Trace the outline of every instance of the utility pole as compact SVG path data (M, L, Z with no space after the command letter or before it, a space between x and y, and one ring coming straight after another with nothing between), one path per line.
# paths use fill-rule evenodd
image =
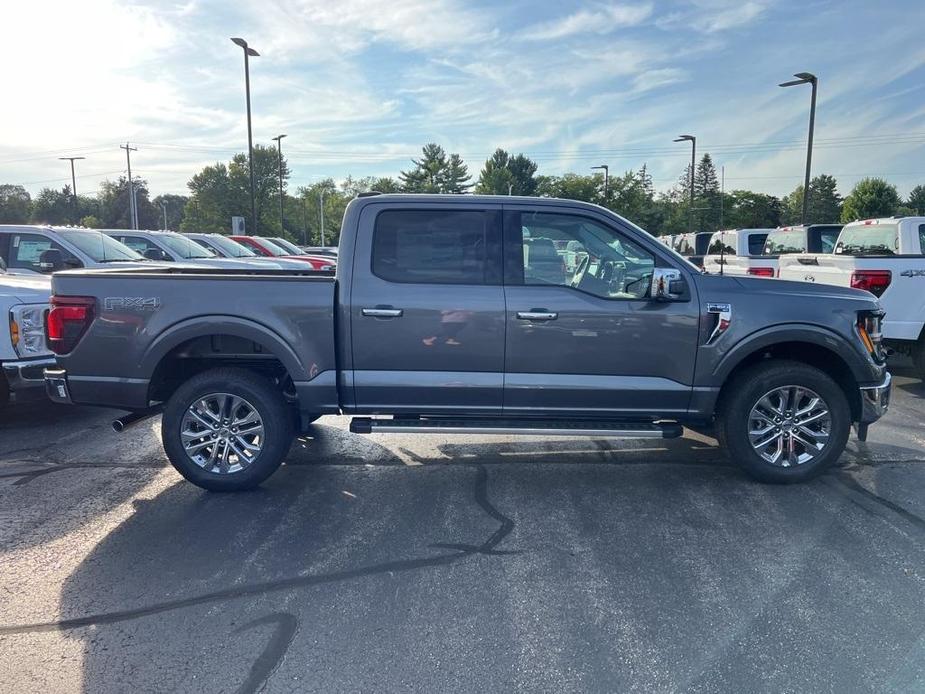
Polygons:
M279 212L281 229L281 233L283 233L284 227L284 210L283 173L283 163L281 149L281 140L287 135L281 134L271 139L277 142L278 148L278 161L279 183Z
M592 170L604 170L604 180L603 195L605 202L608 198L609 180L609 166L605 164L600 165L591 167Z
M779 84L780 87L788 87L803 84L810 84L812 88L808 138L805 172L801 224L806 225L808 221L808 208L810 179L816 103L818 79L814 74L804 72L794 74L798 79Z
M325 246L324 225L324 201L325 189L322 187L320 190L320 223L321 245L323 247Z
M166 201L162 200L160 202L163 212L163 217L164 231L168 230L167 213L167 205Z
M74 160L83 160L86 158L82 156L79 157L59 157L59 160L65 160L70 161L70 164L72 176L72 190L75 222L75 224L79 222L78 215L79 217L78 199L76 187L76 181Z
M231 38L232 41L243 49L244 54L247 120L250 184L251 209L252 215L252 229L247 235L258 235L255 194L255 173L253 157L253 150L249 72L249 57L256 57L260 54L248 45L247 41L242 38Z
M130 213L130 221L132 229L138 229L137 211L135 201L133 181L131 172L130 151L137 151L137 147L131 147L128 142L123 146L119 146L126 151L128 177Z
M694 201L695 195L694 184L695 178L694 178L696 162L696 137L691 135L681 135L673 142L690 141L692 146L690 177L690 208L689 231L692 234L694 230Z
M719 226L720 230L724 229L724 164L721 168L721 186L720 209L720 222Z

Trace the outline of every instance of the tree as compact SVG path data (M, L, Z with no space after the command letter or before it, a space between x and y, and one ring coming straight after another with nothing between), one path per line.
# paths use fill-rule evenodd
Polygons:
M655 191L653 179L647 168L647 164L644 162L637 175L638 179L644 192L649 198L654 199L655 195Z
M837 191L837 181L832 175L822 174L810 180L810 193L806 224L821 223L830 223L840 219L842 202L841 198ZM782 199L783 208L782 223L787 224L800 224L802 219L803 186L799 185L789 194Z
M582 175L573 173L567 173L561 176L538 176L536 194L543 197L553 197L591 202L600 202L600 193L599 176Z
M743 190L736 190L725 197L725 225L729 228L774 228L781 225L782 204L780 199L774 196Z
M159 228L164 227L164 207L166 204L167 218L167 224L166 228L170 230L180 230L182 221L184 209L189 199L188 196L172 194L164 194L156 196L152 202L159 214L160 224Z
M399 176L403 191L414 193L464 193L471 187L469 170L458 154L451 154L448 159L444 149L435 143L429 143L422 148L422 157L418 160L411 160L415 167L408 171L402 171Z
M31 214L32 200L30 195L22 185L0 184L0 224L23 224L28 222Z
M905 205L915 211L915 215L925 215L925 185L918 185L912 189L905 203Z
M121 175L117 181L103 181L100 186L99 198L99 212L96 216L100 219L103 228L122 229L132 228L131 218L128 179ZM134 197L137 208L138 229L158 229L158 212L150 201L147 183L144 179L136 178L133 182Z
M846 223L854 220L890 216L894 214L901 203L896 187L879 178L865 178L858 182L849 195L845 198L842 209L841 221Z
M718 178L710 153L705 153L696 167L694 181L696 219L699 219L698 231L714 231L719 227L720 194Z
M499 148L486 161L481 171L475 189L475 193L494 195L507 195L513 186L513 175L510 169L510 155L504 150Z
M401 192L401 183L390 177L380 177L373 180L370 186L370 190L371 190L383 193L396 193Z
M69 186L64 186L61 190L49 188L42 188L32 204L31 222L37 224L62 225L74 223L74 200Z

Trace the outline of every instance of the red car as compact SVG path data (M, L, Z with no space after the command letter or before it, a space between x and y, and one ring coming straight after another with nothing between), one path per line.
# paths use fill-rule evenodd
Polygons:
M260 256L282 258L303 261L311 264L312 269L322 271L332 271L336 269L336 262L330 258L320 256L302 255L292 255L278 245L268 239L257 236L229 236L233 240L246 246Z

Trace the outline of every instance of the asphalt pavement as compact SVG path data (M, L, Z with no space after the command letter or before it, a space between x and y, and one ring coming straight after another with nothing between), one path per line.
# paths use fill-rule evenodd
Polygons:
M417 435L351 435L345 418L326 417L294 445L284 467L258 490L241 494L209 494L183 481L165 461L155 418L117 435L108 426L117 412L46 404L15 407L0 413L0 690L14 692L194 691L199 692L461 692L484 691L925 692L925 384L901 369L896 372L893 407L864 444L852 440L838 468L808 484L772 487L753 482L725 459L713 440L691 432L673 441L618 442L604 439Z

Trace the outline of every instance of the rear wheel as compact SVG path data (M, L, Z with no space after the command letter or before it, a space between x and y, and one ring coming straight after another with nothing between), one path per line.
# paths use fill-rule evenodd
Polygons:
M268 380L246 369L218 368L197 375L178 388L167 402L162 420L162 438L165 450L172 464L189 481L210 491L236 491L255 488L278 468L289 449L293 438L292 416L283 394Z
M849 405L842 389L833 379L819 369L797 362L779 360L761 363L744 372L731 384L718 413L717 433L733 459L752 476L764 482L787 483L807 480L821 473L835 462L844 450L850 430L851 417Z

